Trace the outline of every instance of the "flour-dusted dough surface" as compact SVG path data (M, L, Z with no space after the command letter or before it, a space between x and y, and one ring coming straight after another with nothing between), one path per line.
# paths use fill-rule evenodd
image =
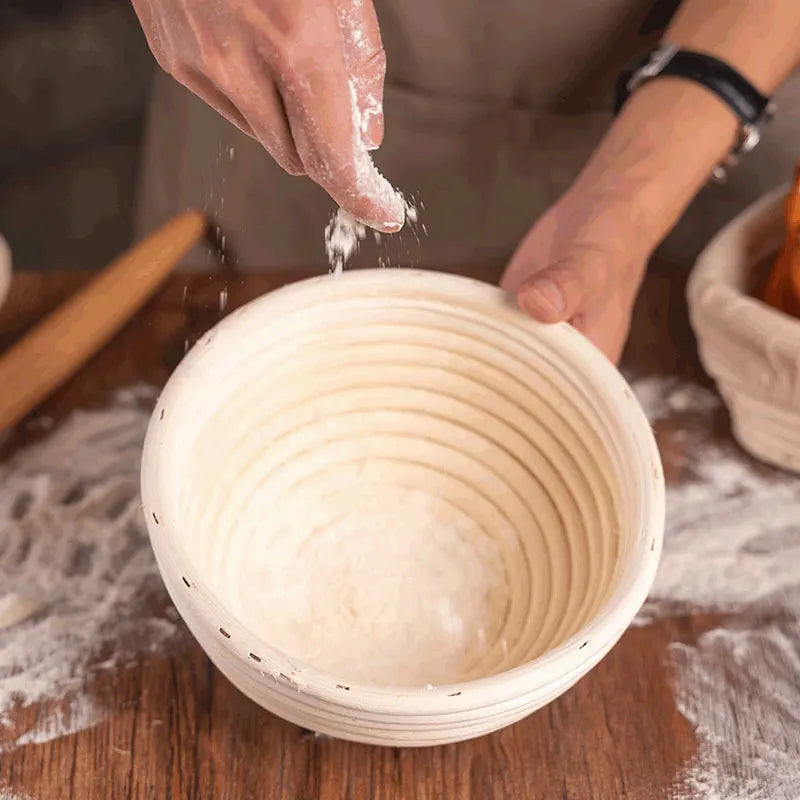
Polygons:
M233 611L282 650L299 659L355 681L426 685L443 682L464 674L498 636L509 601L509 588L499 548L469 516L444 500L422 490L381 484L370 466L343 470L342 477L353 481L326 493L298 492L276 503L264 536L258 543L240 541L229 557L241 566L241 581L222 590Z

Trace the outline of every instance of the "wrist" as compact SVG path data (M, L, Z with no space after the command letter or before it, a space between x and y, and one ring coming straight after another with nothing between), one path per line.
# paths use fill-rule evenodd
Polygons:
M703 87L678 78L662 77L639 88L630 98L570 191L593 197L624 215L633 235L647 243L648 250L653 250L674 224L693 197L706 181L714 168L730 151L736 137L739 123L722 101Z

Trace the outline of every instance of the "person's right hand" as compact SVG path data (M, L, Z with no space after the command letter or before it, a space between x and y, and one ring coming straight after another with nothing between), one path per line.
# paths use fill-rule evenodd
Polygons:
M385 232L399 230L404 220L404 202L373 165L368 150L378 148L383 138L382 95L386 61L372 0L132 0L149 43L161 66L245 133L257 139L284 169L294 175L306 174L323 187L341 207L357 219Z

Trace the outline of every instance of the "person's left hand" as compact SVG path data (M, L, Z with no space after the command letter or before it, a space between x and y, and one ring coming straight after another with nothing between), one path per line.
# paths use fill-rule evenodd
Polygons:
M516 293L520 307L534 318L545 323L568 322L590 339L615 364L620 357L628 335L632 309L651 250L643 233L636 228L626 203L605 197L593 197L570 190L537 221L518 247L501 281L501 286L508 291Z

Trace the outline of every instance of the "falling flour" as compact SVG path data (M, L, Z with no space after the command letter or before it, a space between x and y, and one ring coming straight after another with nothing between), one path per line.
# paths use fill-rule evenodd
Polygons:
M669 648L677 706L695 728L699 746L698 758L672 790L674 800L798 800L800 794L800 575L800 479L756 464L731 442L718 443L710 435L720 403L714 392L675 379L650 378L631 382L652 423L668 416L692 421L672 433L679 438L685 469L692 477L667 489L667 522L662 559L653 588L637 622L642 625L664 616L698 610L735 614L724 626L704 633L694 645L676 643Z
M0 751L25 744L45 741L93 726L104 719L104 713L86 693L87 678L99 671L124 667L145 653L161 651L179 633L174 609L168 604L148 541L139 501L139 472L142 443L155 391L139 388L118 393L106 409L76 412L43 440L15 453L0 468ZM42 703L31 728L20 728L21 710Z
M366 236L366 226L352 217L349 213L339 208L333 215L325 230L325 247L330 269L335 274L340 274L358 249L360 243Z
M325 230L325 249L330 271L335 274L340 274L355 254L366 237L368 228L343 209L339 208L332 216ZM415 228L419 218L419 208L412 199L403 198L405 220ZM381 234L377 231L373 231L376 244L380 247L382 243ZM390 266L386 258L379 256L378 261L381 266Z

